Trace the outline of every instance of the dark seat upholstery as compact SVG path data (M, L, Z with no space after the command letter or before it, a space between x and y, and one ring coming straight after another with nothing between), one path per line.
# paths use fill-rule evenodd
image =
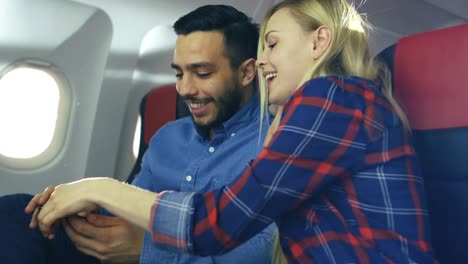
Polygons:
M443 29L409 36L401 38L398 43L386 49L378 55L389 64L393 74L394 94L408 117L412 131L414 145L420 161L425 182L432 231L433 245L436 257L442 264L461 263L468 263L468 24Z
M129 176L126 182L132 182L134 178L139 172L141 168L141 164L144 153L148 147L149 141L156 131L168 122L190 115L190 111L177 92L174 84L172 84L154 88L147 93L143 98L140 104L141 130L140 143L137 159Z

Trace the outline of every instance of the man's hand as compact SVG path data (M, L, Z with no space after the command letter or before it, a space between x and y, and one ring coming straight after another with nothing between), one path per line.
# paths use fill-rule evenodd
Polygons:
M55 187L47 187L43 192L35 195L28 204L25 209L25 213L29 214L33 213L29 227L33 229L37 227L38 225L38 220L37 218L39 211L45 203L49 200L50 196L53 192L55 189Z
M96 257L104 263L138 263L143 242L144 230L131 224L120 218L101 215L90 213L84 218L76 216L71 216L66 218L62 222L66 232L77 248L82 253Z

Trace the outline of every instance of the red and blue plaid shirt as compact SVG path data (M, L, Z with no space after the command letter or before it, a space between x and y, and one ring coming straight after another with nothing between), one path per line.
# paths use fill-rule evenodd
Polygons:
M379 90L379 84L362 78L327 76L310 80L292 95L284 107L281 123L271 142L232 184L204 194L193 193L167 192L162 193L152 208L151 230L153 241L159 245L203 255L221 254L244 242L274 221L279 229L281 246L290 263L433 263L428 219L423 182L413 149L409 142L409 136L392 107Z

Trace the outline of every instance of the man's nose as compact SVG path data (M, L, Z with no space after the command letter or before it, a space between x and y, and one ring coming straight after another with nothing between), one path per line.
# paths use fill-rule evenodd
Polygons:
M182 79L178 80L176 85L178 91L181 96L185 96L194 95L197 93L196 85L195 85L193 80L189 77L183 76Z

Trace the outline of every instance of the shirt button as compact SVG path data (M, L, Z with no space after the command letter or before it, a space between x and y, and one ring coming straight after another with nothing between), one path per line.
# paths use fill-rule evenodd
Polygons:
M192 176L188 175L187 177L186 175L186 181L190 182L192 180Z
M236 135L235 133L232 133L231 136L232 137Z
M210 147L209 150L210 153L212 153L216 150L215 149L214 147Z

